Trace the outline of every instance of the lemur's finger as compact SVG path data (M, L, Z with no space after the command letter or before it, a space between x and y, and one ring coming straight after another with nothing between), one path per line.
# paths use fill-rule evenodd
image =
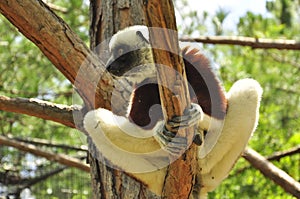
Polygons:
M202 120L203 114L203 112L200 106L197 104L192 103L191 106L191 108L187 109L184 111L184 115L180 116L176 116L174 117L169 121L168 122L168 126L169 126L171 131L178 131L179 128L185 128L198 124L199 120Z

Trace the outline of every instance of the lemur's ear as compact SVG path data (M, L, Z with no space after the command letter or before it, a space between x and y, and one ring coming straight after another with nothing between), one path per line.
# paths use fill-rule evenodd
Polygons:
M148 44L150 44L148 39L145 37L141 31L137 31L136 34L138 37L139 37Z

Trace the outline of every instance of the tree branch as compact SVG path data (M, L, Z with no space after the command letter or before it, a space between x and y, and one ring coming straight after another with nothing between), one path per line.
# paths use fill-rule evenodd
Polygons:
M252 166L257 169L265 176L269 178L284 189L287 192L291 194L297 198L300 198L300 183L295 180L285 172L277 167L251 148L247 148L244 153L244 158L251 163Z
M40 0L12 1L0 1L0 11L21 33L35 44L47 57L55 66L72 84L76 86L81 97L82 97L88 108L98 107L101 105L110 105L105 104L104 99L110 99L110 93L112 85L111 77L105 73L105 68L103 62L97 58L63 20L53 12ZM101 77L101 81L99 82L100 77Z
M24 185L18 190L23 190L25 188L32 187L34 185L46 180L46 179L59 173L63 171L69 167L66 166L65 166L51 170L40 176L25 181L25 185Z
M176 24L173 4L171 0L162 1L156 0L148 1L146 12L149 27L158 27L162 29L154 29L150 28L150 40L153 50L154 60L157 67L157 73L159 86L160 96L164 112L164 116L168 120L175 116L180 116L186 108L190 106L190 102L186 76L182 57L180 57ZM165 180L162 196L164 198L189 198L195 181L196 165L196 147L192 145L192 147L185 152L185 154L180 157L170 157L171 161L174 161L169 165ZM177 132L177 135L187 138L187 143L192 143L193 136L192 132L193 128L182 129Z
M271 49L273 48L281 50L287 49L288 50L300 50L300 42L298 42L294 40L274 39L256 38L249 37L235 36L202 36L195 38L188 38L184 37L180 39L180 41L191 42L196 42L210 44L221 44L232 45L249 46L253 48L254 49L258 48L265 49Z
M80 115L81 109L77 107L58 104L53 103L40 100L31 98L30 99L22 98L11 98L4 96L0 96L0 110L11 112L19 113L28 115L33 116L47 120L53 121L70 127L75 128L74 120L73 118L73 114L75 111L76 115Z
M88 151L87 146L83 145L79 147L72 146L64 144L54 143L52 141L50 142L47 140L37 138L33 138L27 139L16 137L8 136L10 139L25 143L36 145L49 147L58 148L69 150L80 151L86 152Z
M47 179L47 178L52 176L70 167L64 166L60 166L60 167L49 171L44 174L41 175L34 178L30 177L21 177L20 173L19 175L10 171L0 172L0 183L7 185L18 185L19 190L22 190L27 187L30 187L38 183Z
M57 154L45 151L39 149L33 145L19 142L6 138L8 137L0 136L0 144L13 147L26 152L31 153L37 156L43 157L49 160L50 161L55 161L62 164L70 167L74 167L84 171L89 172L90 171L90 167L86 164L82 163L81 161L76 158L71 157L61 154Z
M295 146L297 147L294 147L290 149L284 151L280 151L276 152L271 155L265 158L268 160L271 161L280 161L280 159L286 157L286 156L290 156L300 153L300 146ZM235 172L235 174L244 172L246 170L250 168L252 166L250 165L244 167L243 168L239 169ZM241 155L244 156L244 155L245 154Z
M295 147L294 147L290 149L283 151L281 151L273 153L273 155L267 157L267 160L271 161L273 160L278 161L282 158L288 156L289 156L300 153L300 145Z
M0 183L3 184L8 185L13 184L11 185L18 184L22 184L27 181L30 179L28 178L23 178L19 175L18 175L13 171L6 169L4 169L4 173L1 168L0 177Z

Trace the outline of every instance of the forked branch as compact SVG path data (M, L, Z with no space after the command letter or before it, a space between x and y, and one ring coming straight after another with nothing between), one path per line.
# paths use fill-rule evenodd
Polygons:
M262 156L251 148L247 148L244 153L244 158L250 162L253 167L257 169L265 176L269 178L284 189L287 192L291 194L297 198L300 198L300 183L295 180L285 172L277 167L266 159L266 158Z

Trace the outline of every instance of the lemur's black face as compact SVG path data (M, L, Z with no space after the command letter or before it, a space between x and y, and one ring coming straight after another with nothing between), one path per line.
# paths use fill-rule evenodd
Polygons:
M123 45L122 45L113 51L111 56L106 65L107 70L114 75L118 76L119 77L132 70L135 71L134 68L139 67L139 65L145 64L143 49L141 49L130 51L129 46Z
M146 64L153 63L152 54L149 43L146 36L143 36L148 34L148 29L139 25L140 29L131 30L127 31L126 30L120 31L113 36L109 44L110 56L109 60L107 62L106 67L108 71L117 77L135 78L136 80L137 73L143 74L146 76L149 70Z

